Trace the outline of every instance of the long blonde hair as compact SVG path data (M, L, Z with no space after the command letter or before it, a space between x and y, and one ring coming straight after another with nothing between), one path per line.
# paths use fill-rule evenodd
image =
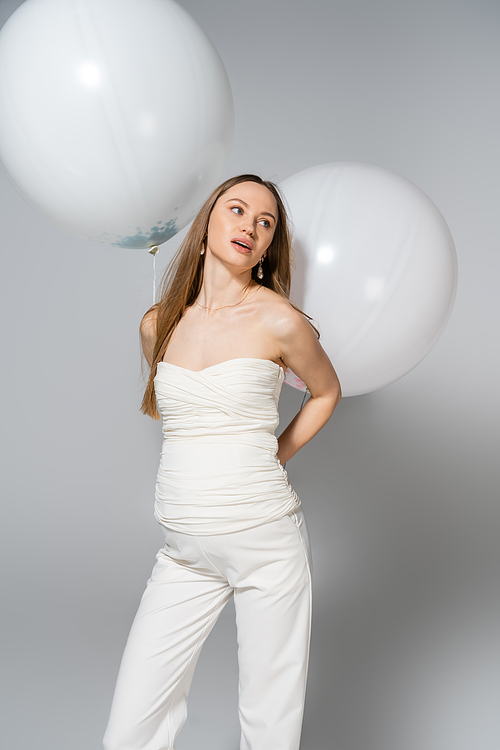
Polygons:
M254 182L267 188L273 195L277 203L278 213L275 231L262 265L264 276L262 280L257 277L258 263L252 269L251 276L254 281L274 291L289 301L292 256L291 235L284 202L279 189L274 183L263 180L257 175L245 174L228 179L215 189L197 214L189 231L166 270L161 285L159 302L151 307L144 316L143 320L156 311L156 341L154 346L151 369L141 405L141 411L155 419L159 419L154 392L154 380L158 362L162 360L172 334L187 308L194 304L202 288L205 256L200 254L203 241L206 237L211 214L216 201L225 193L237 184L244 182ZM292 306L310 320L308 316L294 304L290 302ZM311 324L319 339L319 331Z

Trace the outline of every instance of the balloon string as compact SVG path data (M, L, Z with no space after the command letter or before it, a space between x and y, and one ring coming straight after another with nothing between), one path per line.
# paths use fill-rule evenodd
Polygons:
M156 255L154 255L153 258L153 280L152 299L153 305L155 304L156 300Z
M156 256L160 249L156 246L152 246L148 252L153 256L153 283L152 292L153 306L156 302Z

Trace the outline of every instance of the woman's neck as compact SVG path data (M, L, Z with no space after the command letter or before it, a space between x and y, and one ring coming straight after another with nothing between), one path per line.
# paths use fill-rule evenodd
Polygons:
M252 291L254 287L259 286L251 277L251 270L246 269L238 274L232 273L227 269L222 266L221 268L214 268L211 263L206 262L202 287L199 295L196 301L199 306L212 310L226 306L232 306L241 303L246 296Z

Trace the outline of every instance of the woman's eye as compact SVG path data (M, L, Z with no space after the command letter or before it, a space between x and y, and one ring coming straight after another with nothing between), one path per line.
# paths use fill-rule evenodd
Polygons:
M238 211L241 215L243 212L243 211L240 206L235 206L231 208L232 211L238 213Z
M260 222L264 227L269 228L270 226L270 222L267 220L261 220L261 222Z

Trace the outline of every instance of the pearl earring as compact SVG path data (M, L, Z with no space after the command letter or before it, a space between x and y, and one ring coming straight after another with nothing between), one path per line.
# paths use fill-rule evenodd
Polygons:
M262 256L259 262L259 267L257 271L257 278L260 280L262 280L264 276L263 268L262 267L263 262L263 258Z
M205 253L205 242L203 241L202 243L200 255L203 256Z

